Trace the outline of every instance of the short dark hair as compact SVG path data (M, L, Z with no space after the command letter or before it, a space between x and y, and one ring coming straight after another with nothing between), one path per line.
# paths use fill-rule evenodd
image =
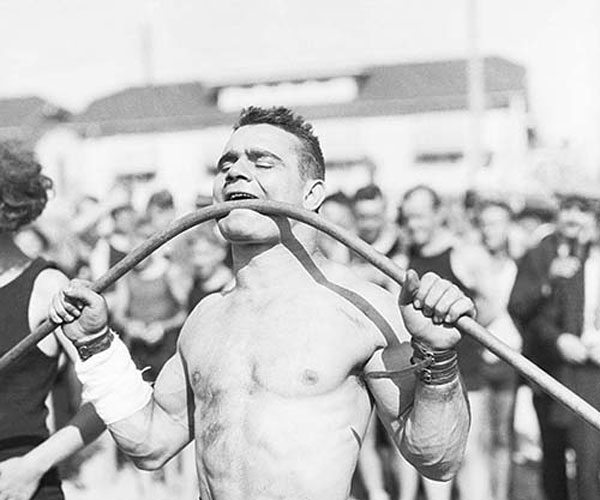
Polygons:
M384 198L383 194L381 190L377 185L373 184L368 185L363 187L357 190L353 197L353 201L354 203L365 200L372 200L382 198Z
M42 167L35 159L33 153L20 147L16 144L8 143L0 143L0 232L13 232L36 219L43 211L48 200L48 192L52 187L52 181L41 173Z
M352 207L352 201L345 193L341 191L336 192L331 194L324 198L321 206L327 203L336 203L343 206L350 208Z
M285 107L272 107L267 109L259 107L251 106L242 110L237 122L233 126L234 131L244 126L262 124L268 124L282 129L298 138L302 145L300 167L300 171L304 178L324 179L325 173L325 163L319 140L313 131L312 125L305 121L303 117L294 113L293 111Z
M161 190L153 193L150 197L147 203L147 209L151 207L156 207L160 209L169 209L174 208L174 201L173 196L170 191L166 189Z
M440 195L432 188L429 186L424 184L420 184L411 188L405 192L401 202L401 206L410 198L415 194L419 192L424 192L428 194L431 198L432 204L433 209L437 211L441 206L442 203Z
M134 206L129 203L124 203L115 207L110 210L110 216L114 219L116 219L121 213L126 212L135 212Z
M568 209L574 207L578 207L580 210L590 212L595 211L596 201L589 197L575 193L569 193L565 194L559 194L559 206L560 210Z

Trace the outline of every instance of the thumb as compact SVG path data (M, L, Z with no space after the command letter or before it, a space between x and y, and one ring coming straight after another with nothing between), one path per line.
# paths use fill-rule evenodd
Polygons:
M405 281L401 289L398 302L401 307L411 304L415 297L418 291L420 284L420 280L418 275L415 270L409 269L406 273L405 277Z

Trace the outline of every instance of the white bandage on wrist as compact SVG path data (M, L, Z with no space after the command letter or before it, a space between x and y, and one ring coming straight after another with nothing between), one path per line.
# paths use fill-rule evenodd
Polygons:
M141 373L136 367L125 345L116 335L111 346L106 350L95 355L84 361L78 360L75 364L75 371L83 386L82 399L93 404L100 418L108 425L132 415L144 407L152 399L152 389L149 383L143 380Z

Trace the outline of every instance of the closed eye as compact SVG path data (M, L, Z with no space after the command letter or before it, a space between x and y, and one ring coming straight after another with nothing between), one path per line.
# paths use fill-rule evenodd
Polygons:
M249 160L253 162L257 168L271 168L282 162L281 158L273 153L272 152L260 149L256 149L252 150L247 150L246 154Z

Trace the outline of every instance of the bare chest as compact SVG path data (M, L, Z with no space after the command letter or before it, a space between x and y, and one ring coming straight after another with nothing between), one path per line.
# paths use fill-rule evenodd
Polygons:
M201 397L205 391L214 392L251 395L260 392L267 392L286 397L314 396L334 390L351 376L359 373L362 366L370 356L373 349L367 330L367 325L356 315L337 305L317 300L292 301L276 301L259 307L251 306L228 307L207 314L198 321L186 356L194 390Z

